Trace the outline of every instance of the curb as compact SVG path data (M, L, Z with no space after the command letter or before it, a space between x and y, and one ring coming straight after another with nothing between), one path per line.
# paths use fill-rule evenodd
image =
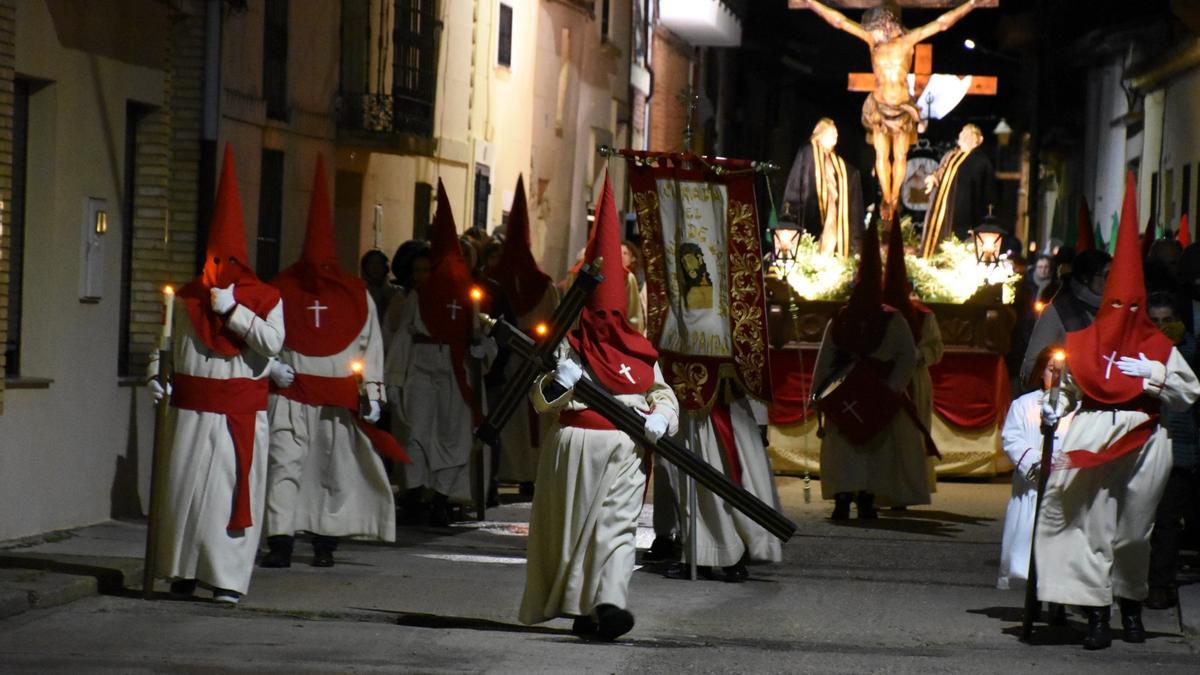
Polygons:
M120 591L129 583L140 578L142 571L142 561L138 559L86 556L0 553L0 620L31 610L58 606L100 594Z

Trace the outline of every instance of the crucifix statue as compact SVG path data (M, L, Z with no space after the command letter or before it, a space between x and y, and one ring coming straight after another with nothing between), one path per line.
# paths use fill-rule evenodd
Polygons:
M922 27L906 31L900 22L900 10L895 2L884 0L864 13L862 24L851 21L843 14L816 0L791 0L790 7L811 9L833 26L863 40L870 48L875 87L864 102L862 120L876 153L875 171L882 191L881 216L887 222L895 214L905 176L908 150L924 127L916 102L909 88L908 75L912 72L915 48L917 44L950 27L982 2L978 0L969 0Z

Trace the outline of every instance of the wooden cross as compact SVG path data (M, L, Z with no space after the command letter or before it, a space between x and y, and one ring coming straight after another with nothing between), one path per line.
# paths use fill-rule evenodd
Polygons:
M903 8L923 9L942 8L952 8L962 4L962 0L899 0L896 4ZM880 0L821 0L828 5L848 9L870 9L880 6ZM976 7L995 7L999 6L999 0L981 0ZM793 9L802 9L806 8L805 0L789 0L789 6Z
M601 280L602 259L598 258L591 265L584 265L553 315L547 336L539 343L506 320L481 316L491 337L517 361L518 368L496 406L474 433L476 437L490 444L496 443L501 430L516 410L518 403L525 400L538 376L556 369L556 347L579 317L589 297ZM668 436L652 441L645 433L645 418L641 413L618 400L595 381L585 377L575 383L573 398L599 414L640 445L660 456L782 541L787 541L795 532L796 526L772 507L737 484L698 455Z
M914 66L912 71L915 79L914 86L914 99L919 100L933 73L932 64L932 44L918 44L915 48ZM998 78L994 76L978 75L973 75L967 95L984 95L993 96L997 94ZM872 92L876 90L874 73L848 73L848 90L856 92Z

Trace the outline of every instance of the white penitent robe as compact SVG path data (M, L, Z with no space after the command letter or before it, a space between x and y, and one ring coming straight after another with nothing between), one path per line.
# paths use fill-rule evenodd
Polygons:
M997 589L1022 588L1027 578L1035 515L1037 483L1027 477L1031 469L1040 462L1044 440L1041 428L1041 408L1044 392L1039 390L1025 394L1012 402L1001 432L1003 449L1013 465L1012 492L1005 514ZM1062 440L1073 419L1073 413L1063 417L1057 425L1053 448L1056 456L1062 446Z
M863 445L855 445L844 438L833 424L826 424L821 446L820 467L822 493L823 499L833 499L836 493L865 491L873 493L884 503L899 506L930 504L926 456L920 433L906 413L900 411L878 435ZM886 380L888 386L895 391L902 391L911 379L916 363L916 350L909 327L901 315L890 313L880 345L868 356L881 361L892 362L893 366ZM831 338L831 327L827 324L814 371L814 387L824 382L833 374L837 350Z
M1050 476L1038 522L1035 544L1039 563L1038 594L1039 600L1082 606L1108 606L1116 597L1142 601L1148 594L1149 539L1158 503L1173 463L1167 430L1160 425L1142 448L1098 466L1079 469L1055 469ZM1079 409L1063 441L1063 452L1078 450L1098 451L1147 419L1147 414L1139 411L1086 410ZM1200 396L1200 382L1179 352L1173 348L1166 364L1153 364L1151 377L1142 381L1145 392L1176 410L1184 410ZM1069 384L1063 388L1073 399L1078 395Z
M782 558L780 541L746 516L707 489L700 487L697 492L696 565L728 567L735 564L747 553L752 562L779 562ZM764 447L750 399L743 397L734 400L730 405L730 415L741 474L741 486L770 506L779 509L779 502L767 453ZM681 416L681 437L686 440L695 438L697 443L693 450L712 466L728 475L724 453L708 413L701 417L685 414ZM691 523L686 489L676 484L674 492L679 498L679 512L683 523ZM673 469L670 473L673 481L686 478ZM690 543L684 543L685 551Z
M461 502L471 502L471 465L473 413L460 391L452 364L451 349L446 345L415 342L414 335L428 336L429 332L420 314L418 291L413 290L401 309L401 316L387 356L385 377L386 385L400 388L401 398L397 406L408 432L406 451L413 462L405 466L406 489L424 487Z
M936 317L932 312L923 312L922 335L917 342L917 363L910 386L911 396L919 418L927 430L931 429L933 410L933 386L930 367L941 361L944 351L944 344ZM927 454L922 442L919 452L924 456L925 477L931 493L937 492L936 471L937 458Z
M526 584L519 619L528 625L558 617L590 615L596 606L606 603L626 609L628 586L634 569L637 520L641 510L645 481L642 449L623 431L559 427L541 455L529 531ZM617 400L644 413L652 408L668 420L671 434L678 427L678 401L655 365L655 384L643 395L616 395ZM586 406L573 399L571 390L554 401L545 401L541 388L554 377L550 373L536 382L531 396L538 411L583 410ZM564 344L562 348L578 363L578 356Z
M267 411L259 411L256 417L253 457L249 475L249 491L252 526L241 530L228 530L237 479L237 463L233 441L224 414L171 408L169 435L173 440L167 471L168 481L159 516L159 545L156 558L158 575L172 579L194 579L211 587L245 593L248 588L260 537L264 497L269 431ZM264 321L243 305L235 306L226 325L248 345L237 355L226 357L212 352L194 334L188 313L180 300L176 300L173 325L173 366L176 373L215 379L246 378L260 380L268 377L271 357L280 351L285 335L282 302L277 303ZM158 372L157 351L148 366L150 377Z
M382 461L350 410L332 406L315 406L297 402L282 395L272 394L268 413L271 431L267 484L267 535L291 535L299 531L335 537L355 537L394 542L395 510L391 487ZM294 368L297 374L330 378L351 376L351 362L361 361L365 395L383 404L383 354L381 330L373 301L368 294L366 320L358 335L340 353L322 357L307 356L285 348L278 359Z
M529 402L523 401L501 432L501 454L498 480L510 482L532 482L536 478L540 448L548 444L554 431L555 415L538 415ZM554 285L549 284L539 304L518 319L518 328L529 332L539 320L549 320L559 302L558 292ZM521 366L521 360L511 356L506 366L506 374L511 377ZM537 431L536 442L533 431L536 426Z

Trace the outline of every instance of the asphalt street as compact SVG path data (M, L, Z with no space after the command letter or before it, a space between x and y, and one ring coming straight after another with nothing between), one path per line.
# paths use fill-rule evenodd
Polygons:
M1198 672L1197 634L1182 632L1177 610L1145 612L1151 639L1139 646L1118 640L1105 652L1086 652L1078 646L1085 623L1075 614L1067 628L1039 630L1034 646L1018 641L1022 593L994 589L1003 512L1010 488L1002 482L942 482L932 505L902 512L882 511L879 521L833 524L814 480L811 503L805 503L803 478L777 479L786 514L800 525L780 565L752 567L748 583L665 580L652 565L640 567L632 582L630 608L638 619L633 631L615 644L584 642L571 635L566 619L530 627L515 621L525 574L523 554L530 505L514 503L489 511L486 523L465 522L448 529L401 528L396 544L345 543L333 569L310 567L310 549L300 541L290 569L256 569L249 593L237 609L213 604L202 591L197 599L144 601L136 584L55 607L27 611L0 621L0 672L52 672L656 672L808 672L831 673L908 672L1131 672ZM69 561L140 558L144 525L112 521L4 552ZM640 547L650 545L648 526L639 534Z

